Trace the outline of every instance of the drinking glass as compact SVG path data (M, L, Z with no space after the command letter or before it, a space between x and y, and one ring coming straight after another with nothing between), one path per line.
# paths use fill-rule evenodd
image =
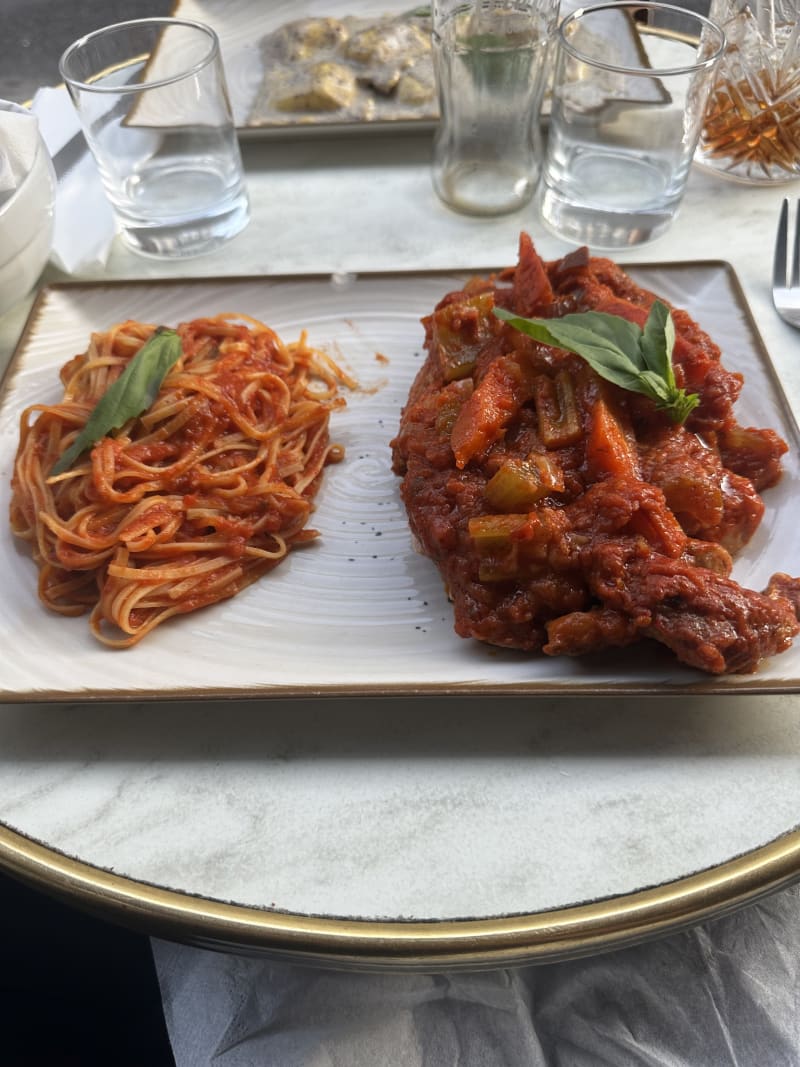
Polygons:
M548 53L557 18L559 0L433 0L433 55L439 101L440 119L434 143L433 182L438 196L452 209L475 215L498 215L517 210L531 199L541 168L540 110L547 69Z
M703 130L695 159L703 168L744 183L764 185L800 179L800 3L796 0L712 0L709 16L725 30L727 42L707 107Z
M547 227L568 241L613 250L655 239L669 227L683 197L693 155L700 134L706 102L725 41L723 32L706 17L668 4L622 0L579 9L562 21L557 36L558 45L547 151L539 193L540 212Z
M249 207L239 150L216 33L204 24L174 18L150 18L119 23L96 31L74 42L61 57L60 70L75 105L125 242L136 251L157 256L188 256L210 251L240 232L248 221Z

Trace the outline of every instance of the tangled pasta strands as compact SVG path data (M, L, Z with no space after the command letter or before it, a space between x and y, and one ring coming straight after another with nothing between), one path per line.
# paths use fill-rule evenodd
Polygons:
M112 435L102 438L68 470L52 478L49 470L79 434L100 397L154 332L156 326L129 320L92 336L87 350L62 367L63 401L50 405L36 404L23 411L12 485L11 524L14 534L30 543L39 571L39 597L48 608L65 615L90 614L90 629L102 644L119 649L133 645L166 619L231 597L278 564L293 546L318 537L307 525L325 464L342 459L342 448L329 442L329 412L345 403L339 388L357 385L329 356L308 346L304 333L297 342L285 344L269 326L247 316L223 314L182 323L177 329L184 349L150 408Z

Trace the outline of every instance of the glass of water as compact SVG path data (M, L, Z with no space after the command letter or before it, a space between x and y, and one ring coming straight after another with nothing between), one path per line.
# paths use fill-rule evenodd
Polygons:
M716 67L724 50L725 38L719 27L701 15L665 3L615 1L577 10L563 20L559 28L547 152L539 190L539 206L546 226L564 239L602 249L615 249L654 240L670 226L682 200Z
M540 172L543 155L540 128L540 109L546 77L549 48L554 34L558 12L558 0L433 0L433 55L441 117L434 142L433 185L440 198L449 207L471 215L499 215L519 209L531 199Z
M169 18L150 18L121 23L95 31L72 44L61 57L60 71L70 93L126 243L138 252L159 256L188 256L209 252L241 231L250 218L241 159L216 34L201 23Z

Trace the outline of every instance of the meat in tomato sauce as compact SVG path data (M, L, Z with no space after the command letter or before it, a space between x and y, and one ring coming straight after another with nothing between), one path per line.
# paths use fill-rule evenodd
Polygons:
M618 265L580 249L558 261L542 262L527 234L521 235L517 266L446 295L424 322L427 358L411 388L392 449L411 528L420 547L438 566L453 604L457 634L491 644L553 655L579 655L651 638L668 647L684 664L713 674L754 672L763 658L785 651L800 630L800 580L777 574L763 593L743 588L730 577L732 558L757 530L765 508L760 494L778 481L786 443L772 430L739 426L733 410L744 380L723 366L719 348L684 310L670 308L676 332L673 363L677 385L699 395L699 403L682 426L673 424L649 398L605 382L578 356L531 339L492 314L496 306L526 317L554 318L587 310L604 311L643 325L656 296L636 284Z

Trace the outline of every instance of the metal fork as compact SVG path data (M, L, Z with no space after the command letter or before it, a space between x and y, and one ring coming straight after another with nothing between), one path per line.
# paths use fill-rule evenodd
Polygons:
M800 329L800 202L799 200L792 243L793 248L791 262L787 264L787 252L789 225L789 200L784 199L780 214L774 256L772 289L774 306L781 317L792 326Z

